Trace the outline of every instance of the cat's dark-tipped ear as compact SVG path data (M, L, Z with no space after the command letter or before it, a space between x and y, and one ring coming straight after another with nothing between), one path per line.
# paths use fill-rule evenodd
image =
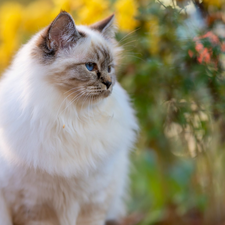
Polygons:
M59 48L64 48L68 47L77 41L81 36L77 30L73 19L70 14L64 11L62 11L55 19L51 24L48 29L47 40L47 47L51 50L56 50Z
M105 19L93 24L90 26L91 28L100 32L107 38L114 38L116 30L116 27L114 23L115 17L115 16L113 13L112 15L106 18Z

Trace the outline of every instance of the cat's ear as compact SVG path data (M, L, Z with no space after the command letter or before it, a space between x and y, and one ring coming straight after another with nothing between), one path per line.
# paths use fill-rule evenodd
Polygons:
M60 48L64 48L68 47L77 41L81 36L77 30L73 19L67 12L63 11L55 18L55 19L51 24L48 29L47 40L47 47L51 50L56 50Z
M115 17L113 13L112 15L106 18L105 19L91 25L90 27L95 30L99 31L101 33L107 38L114 38L116 30L116 27L114 23Z

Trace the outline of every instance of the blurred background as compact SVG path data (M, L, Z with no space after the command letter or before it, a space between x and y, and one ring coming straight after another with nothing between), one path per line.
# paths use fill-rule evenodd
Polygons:
M181 225L185 224L198 225L206 224L211 225L225 225L225 74L224 70L225 62L225 0L220 0L55 0L0 0L0 74L6 69L19 47L23 44L34 34L52 21L62 8L73 15L76 24L91 24L115 12L118 26L117 40L124 48L124 55L121 65L117 68L118 80L130 95L138 116L140 127L140 133L136 148L131 155L133 164L131 171L130 198L127 203L131 215L127 220L127 224L134 224L141 214L140 225Z

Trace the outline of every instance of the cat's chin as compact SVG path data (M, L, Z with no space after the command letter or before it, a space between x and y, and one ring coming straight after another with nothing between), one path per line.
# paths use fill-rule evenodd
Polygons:
M92 95L87 98L87 95L86 97L84 96L83 98L79 99L79 101L74 102L75 105L79 107L77 108L85 108L91 105L95 105L100 103L105 99L111 95L112 91L110 90L105 90L100 94L96 95Z
M112 92L111 90L104 90L104 91L100 93L102 94L96 95L91 97L93 103L95 103L99 102L104 99L110 96Z
M108 97L111 93L113 91L109 90L105 90L102 94L104 99L105 98Z

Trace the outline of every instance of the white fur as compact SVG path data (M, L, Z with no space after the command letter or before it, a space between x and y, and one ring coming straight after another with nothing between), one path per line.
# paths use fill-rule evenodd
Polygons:
M123 198L125 194L129 161L128 154L135 141L137 126L133 110L130 105L128 95L116 81L111 95L94 105L79 110L54 87L46 81L47 74L55 70L60 70L68 61L82 61L81 56L85 57L85 52L91 42L104 42L103 36L83 26L78 28L84 31L90 35L89 42L85 43L85 48L76 47L76 54L71 50L60 56L62 64L43 65L29 55L39 35L37 35L19 51L12 65L4 75L0 84L0 220L0 225L12 225L10 213L15 212L22 204L29 208L47 201L54 206L60 221L60 225L75 225L80 209L86 205L106 206L106 219L116 219L122 216L124 212ZM103 224L104 220L100 219L96 222L89 222L89 224ZM18 201L18 191L23 191L23 197ZM111 46L105 40L105 45ZM3 195L1 191L5 190Z

